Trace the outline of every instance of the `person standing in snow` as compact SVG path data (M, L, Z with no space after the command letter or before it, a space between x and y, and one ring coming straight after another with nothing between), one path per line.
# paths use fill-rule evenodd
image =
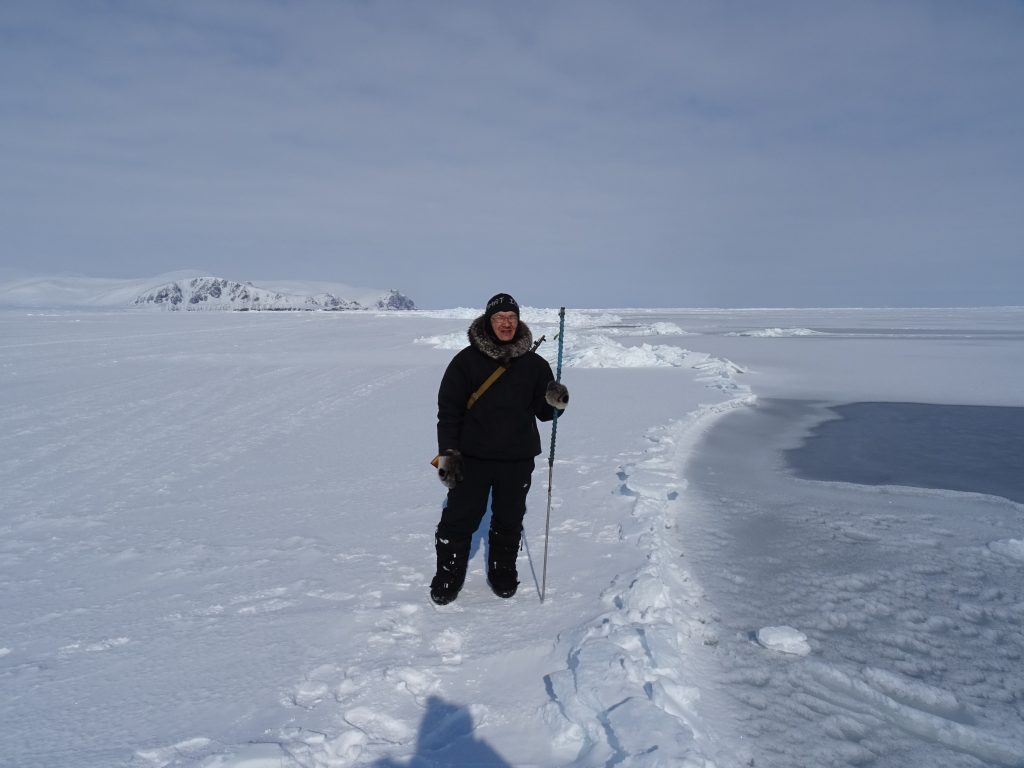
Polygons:
M503 598L513 597L519 584L516 563L535 459L542 452L537 420L549 421L569 404L567 388L555 380L548 362L534 351L531 329L520 320L519 305L511 295L501 292L488 300L484 314L473 320L468 330L469 345L453 357L442 378L438 395L438 477L449 490L435 534L437 569L430 586L430 598L440 606L455 600L465 581L472 537L483 519L490 495L492 514L488 539L487 580L495 594Z

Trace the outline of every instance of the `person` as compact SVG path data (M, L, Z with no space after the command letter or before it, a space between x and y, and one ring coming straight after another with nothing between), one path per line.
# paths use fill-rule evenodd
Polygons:
M501 598L512 598L519 584L516 563L535 459L542 451L537 421L551 421L556 411L565 410L569 399L567 387L555 381L549 363L534 351L532 332L520 319L519 303L508 293L498 293L487 302L485 312L471 323L467 332L469 345L455 355L444 373L438 392L438 476L449 490L435 533L436 573L430 584L430 598L440 606L455 600L465 581L472 539L484 516L490 496L492 513L488 537L487 578L493 592ZM481 387L500 367L505 369L481 392Z

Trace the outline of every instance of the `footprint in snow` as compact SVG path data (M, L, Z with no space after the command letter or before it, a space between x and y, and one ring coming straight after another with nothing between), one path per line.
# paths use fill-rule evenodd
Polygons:
M420 630L414 620L420 609L418 605L407 603L391 610L374 625L378 632L370 637L369 641L375 643L385 643L390 644L402 639L419 638Z
M428 670L409 667L399 667L386 670L384 674L385 679L399 689L409 692L420 706L424 706L426 702L426 697L437 690L440 684L438 676Z
M397 569L399 576L395 586L406 589L411 588L418 588L427 580L427 576L423 572L408 566L404 566Z
M130 638L126 637L118 637L105 639L97 642L87 644L75 643L61 647L58 651L58 656L65 657L79 653L93 653L105 651L125 645L131 642Z
M238 615L254 615L274 612L292 607L297 604L296 600L285 597L290 590L286 587L278 587L245 594L238 595L230 600L230 604Z
M342 671L337 665L327 664L316 668L311 672L291 691L284 697L284 703L312 710L325 699L331 697L338 702L342 702L365 687L356 670Z
M442 663L448 665L458 665L462 663L462 659L463 639L461 634L455 630L449 628L444 630L434 638L432 645L433 650L440 654Z
M404 744L413 740L416 735L415 730L402 721L368 707L356 707L345 712L344 719L349 725L364 733L372 742L383 742L393 744Z

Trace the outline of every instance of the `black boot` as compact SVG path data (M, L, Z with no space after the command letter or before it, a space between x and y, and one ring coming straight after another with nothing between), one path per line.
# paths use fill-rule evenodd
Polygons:
M519 582L516 567L521 535L496 530L491 528L489 532L489 547L487 575L489 584L496 595L503 598L510 598L516 593Z
M430 586L430 597L437 605L444 605L455 600L464 583L467 571L471 540L453 541L435 535L435 547L437 559L437 570Z

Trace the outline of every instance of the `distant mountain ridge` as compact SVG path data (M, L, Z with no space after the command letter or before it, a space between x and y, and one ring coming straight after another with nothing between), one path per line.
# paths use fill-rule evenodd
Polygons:
M347 285L315 282L269 281L270 285L258 286L250 281L242 282L195 272L178 272L152 278L135 280L79 277L32 277L0 284L0 306L32 308L138 308L151 307L175 311L218 310L229 311L284 311L415 310L414 301L397 290L357 289Z
M382 310L415 310L414 302L396 290L392 290L381 296L369 306L357 300L342 298L330 292L312 294L286 293L257 287L251 282L242 283L215 277L198 277L187 280L170 282L138 296L132 301L133 305L155 305L174 310L295 311L333 311L373 309Z

